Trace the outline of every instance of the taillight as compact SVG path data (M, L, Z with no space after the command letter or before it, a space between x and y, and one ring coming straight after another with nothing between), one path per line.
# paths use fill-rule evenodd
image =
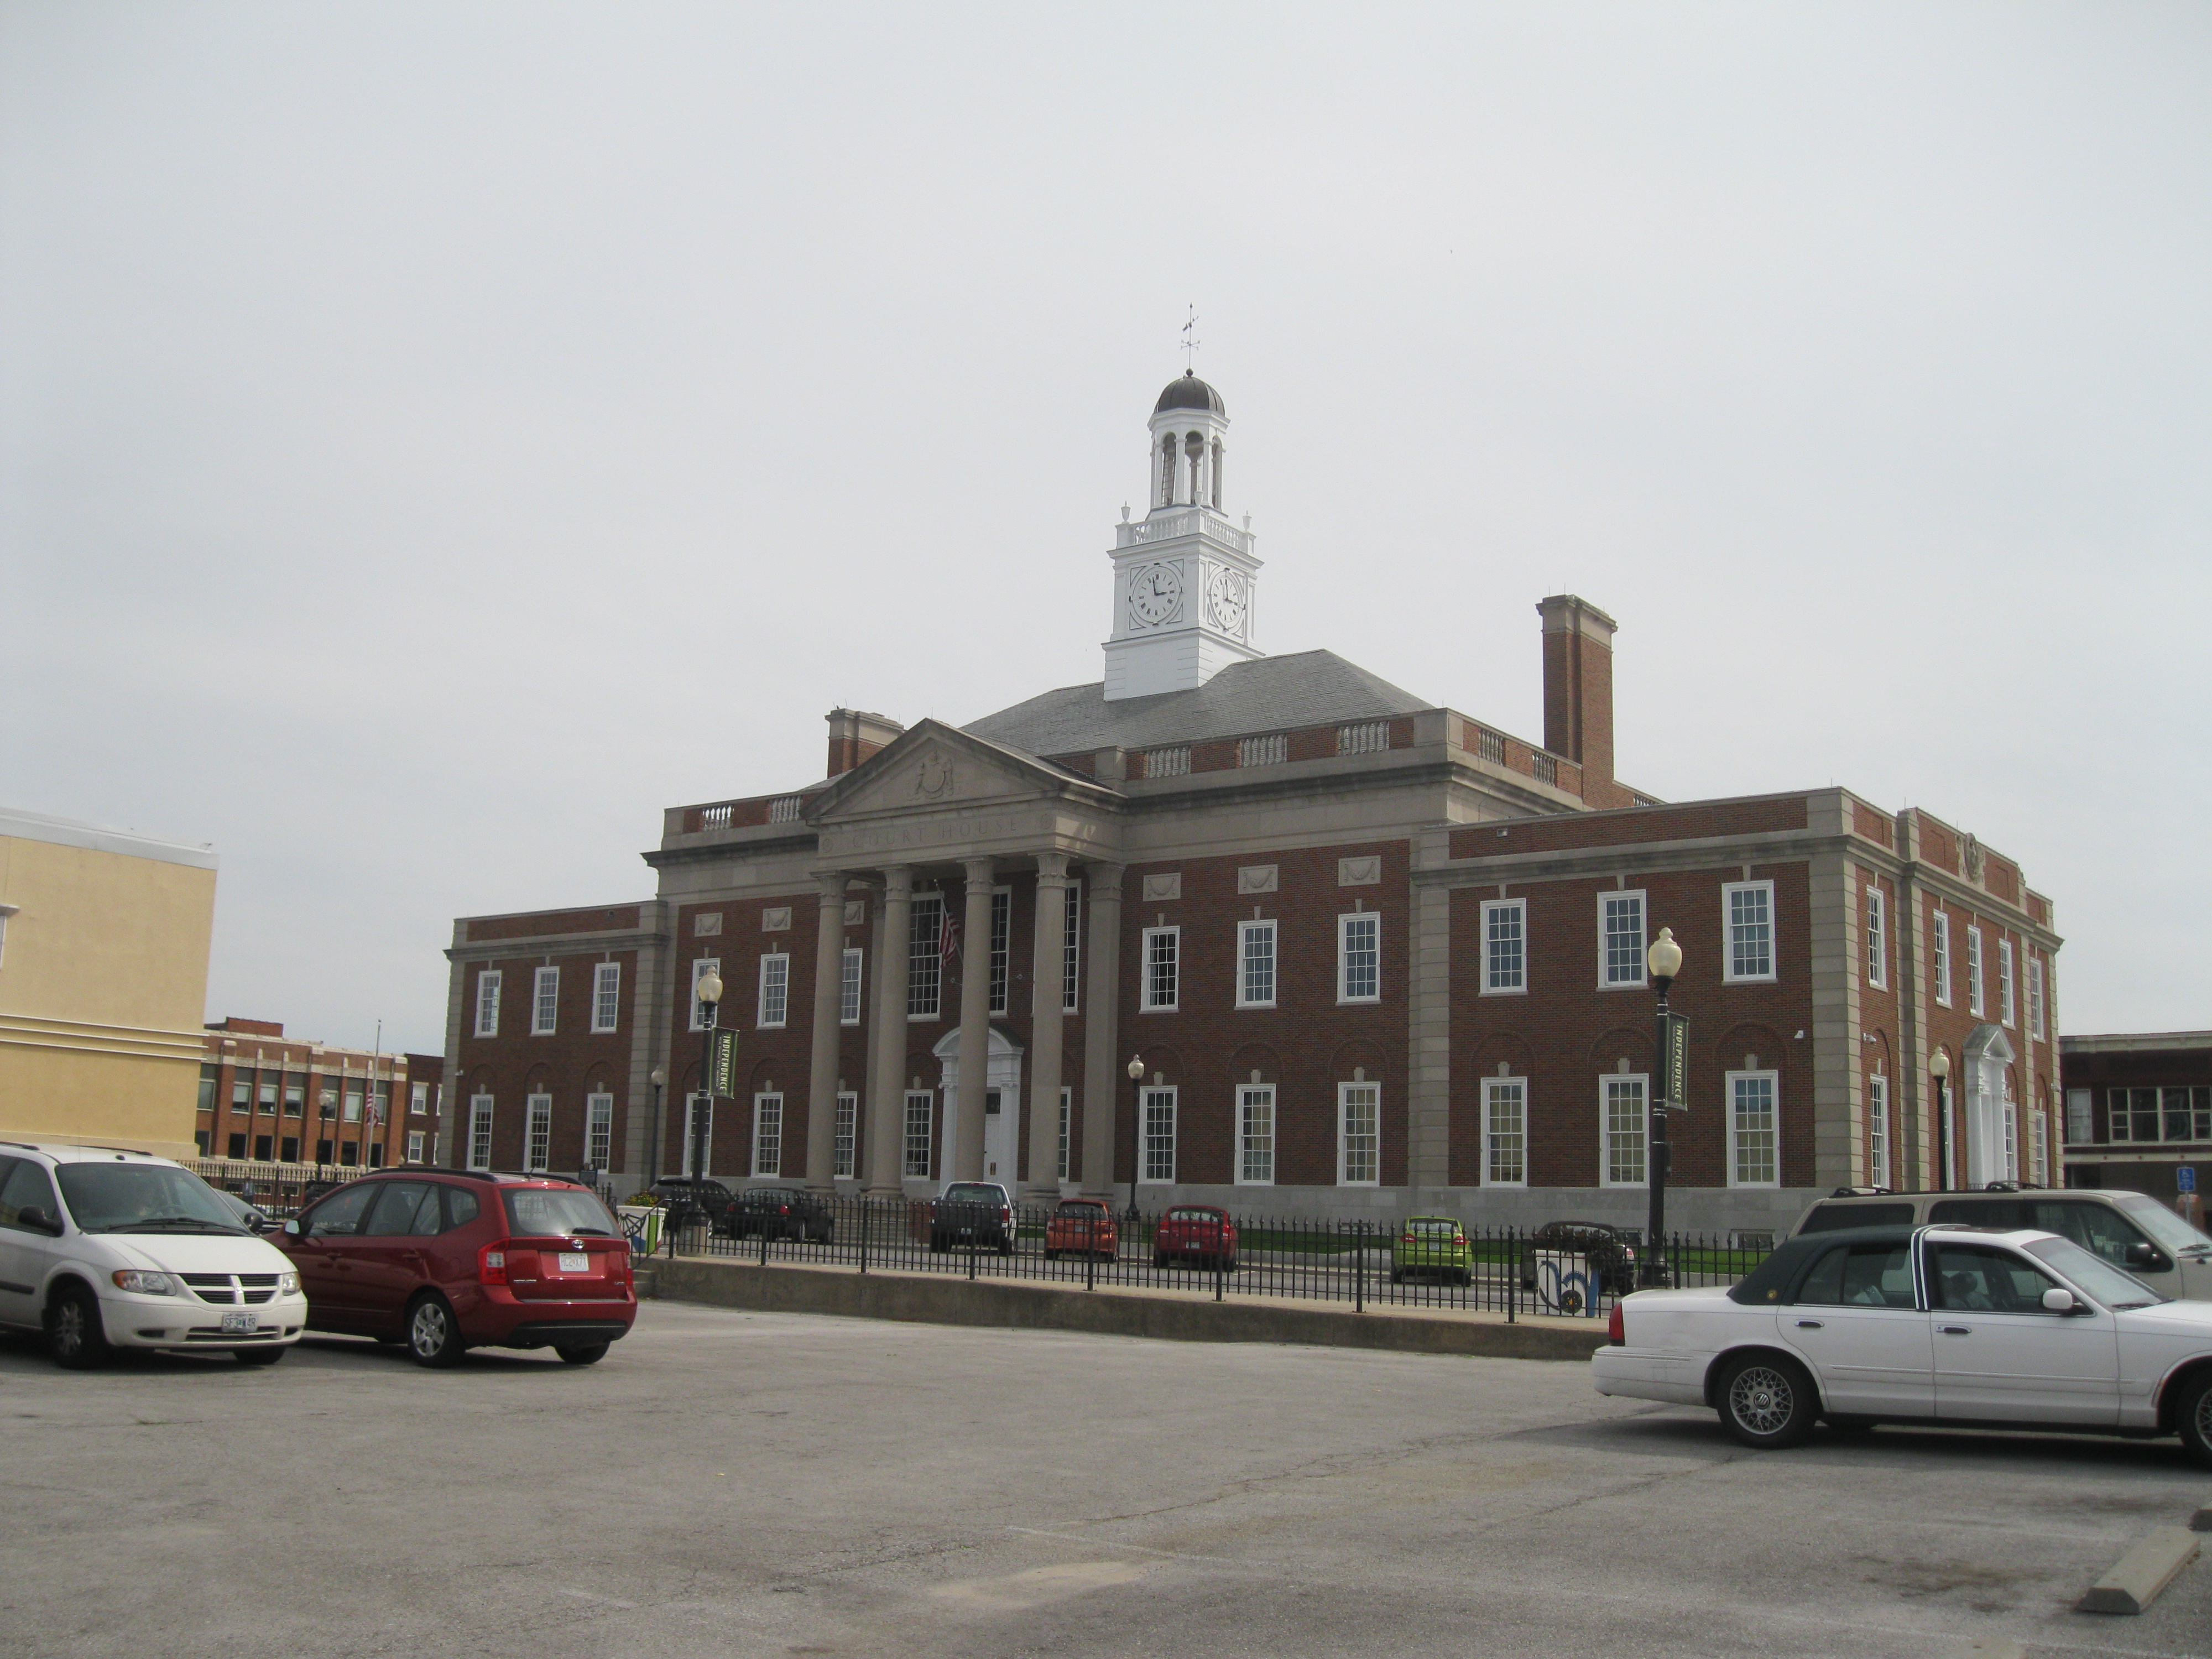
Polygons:
M1001 1206L1000 1218L1002 1224L1008 1223L1011 1218L1010 1207Z
M485 1246L480 1250L478 1276L480 1284L504 1285L508 1283L505 1240L496 1244Z
M1607 1329L1608 1343L1616 1346L1626 1346L1624 1308L1622 1304L1616 1302L1610 1314Z
M1409 1231L1401 1235L1401 1242L1407 1244L1412 1244L1416 1243L1415 1236Z

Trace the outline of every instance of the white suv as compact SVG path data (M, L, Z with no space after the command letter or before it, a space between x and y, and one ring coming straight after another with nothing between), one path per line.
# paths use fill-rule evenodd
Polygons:
M96 1365L116 1346L228 1350L245 1364L272 1364L299 1340L308 1308L292 1263L273 1246L246 1230L211 1187L175 1162L137 1152L92 1147L0 1142L0 1325L44 1331L57 1362L75 1370Z

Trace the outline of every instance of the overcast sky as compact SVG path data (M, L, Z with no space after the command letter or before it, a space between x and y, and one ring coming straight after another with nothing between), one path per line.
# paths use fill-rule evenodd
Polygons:
M1195 303L1201 369L1230 406L1229 506L1261 535L1260 645L1275 653L1328 647L1421 696L1541 740L1537 598L1568 589L1614 614L1621 775L1668 799L1844 784L1888 808L1920 804L2017 860L2057 908L2061 1025L2070 1031L2212 1026L2204 629L2212 571L2212 8L2189 6L877 6L5 3L0 36L0 801L216 847L222 863L208 1012L281 1019L296 1034L439 1049L452 916L647 896L661 809L814 781L833 704L960 721L1101 672L1114 521L1144 503L1146 422Z

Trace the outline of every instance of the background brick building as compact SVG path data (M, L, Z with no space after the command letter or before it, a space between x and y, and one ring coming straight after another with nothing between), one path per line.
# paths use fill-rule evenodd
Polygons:
M424 1162L434 1158L443 1069L442 1056L358 1051L285 1036L283 1024L231 1017L207 1027L201 1068L195 1142L202 1156L235 1162L350 1168Z

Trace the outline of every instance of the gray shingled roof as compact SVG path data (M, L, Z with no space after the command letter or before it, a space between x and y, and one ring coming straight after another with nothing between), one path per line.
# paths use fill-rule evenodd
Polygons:
M1071 754L1115 746L1135 749L1250 733L1360 721L1417 712L1434 706L1324 649L1256 659L1225 668L1197 690L1107 702L1103 682L1054 690L963 726L970 734L1036 755Z

